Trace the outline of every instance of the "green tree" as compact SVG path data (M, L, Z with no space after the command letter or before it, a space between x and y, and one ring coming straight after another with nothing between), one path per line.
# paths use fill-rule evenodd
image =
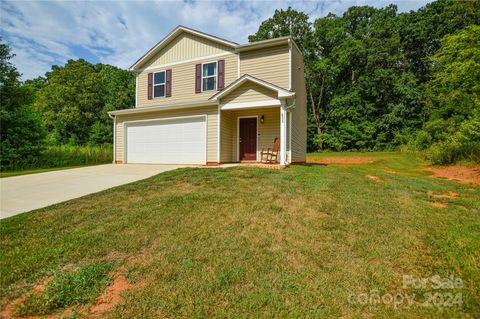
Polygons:
M90 131L89 140L89 144L100 144L111 143L113 139L112 121L108 116L107 112L115 110L130 108L135 105L135 79L134 74L110 65L97 64L97 69L102 79L103 92L103 107Z
M397 138L403 131L419 125L419 106L420 94L416 80L413 74L402 67L402 56L400 49L399 26L397 22L396 6L392 5L378 10L371 7L351 7L340 17L331 14L314 22L314 45L318 48L313 70L319 80L312 82L312 92L317 92L317 102L318 126L317 136L318 146L337 150L354 149L387 149L397 146L400 142Z
M33 99L33 95L31 91L21 85L20 78L20 74L10 61L13 55L9 46L1 42L0 37L0 100L1 104L0 113L0 147L1 151L0 164L2 170L12 168L16 165L30 160L39 154L41 150L41 142L44 135L44 131L38 116L30 106Z
M253 42L286 36L291 36L301 49L306 45L304 41L307 41L311 31L311 24L308 20L308 16L304 13L295 10L290 7L286 10L281 9L275 11L272 17L262 22L256 33L248 37L249 42Z
M50 135L53 135L59 144L83 144L88 140L89 132L97 117L97 113L102 109L102 95L101 78L93 65L82 59L77 60L69 60L64 67L53 66L51 71L46 74L47 81L44 87L39 91L35 102L35 106L42 115L45 125L48 130Z
M438 50L441 44L441 39L446 35L457 31L471 24L480 24L480 1L476 0L439 0L430 3L417 11L412 11L408 13L404 13L399 16L401 44L404 57L404 66L413 72L420 82L425 82L429 80L430 64L428 58Z
M100 64L94 65L82 59L78 60L69 60L64 67L53 66L51 72L46 73L46 81L36 94L35 107L41 114L46 127L49 133L49 140L56 144L83 144L90 143L95 144L112 143L112 126L106 112L112 110L121 109L134 106L135 83L134 76L128 72L112 66Z
M430 134L434 143L439 143L444 146L451 143L450 150L454 145L462 154L466 148L476 152L480 152L480 94L480 25L471 25L455 33L445 36L441 41L441 48L428 60L432 63L431 80L425 84L426 110L428 114L428 119L424 126L425 130ZM450 156L448 161L454 161L455 157ZM480 159L480 153L474 156ZM440 148L434 144L433 148ZM461 153L457 157L462 157Z

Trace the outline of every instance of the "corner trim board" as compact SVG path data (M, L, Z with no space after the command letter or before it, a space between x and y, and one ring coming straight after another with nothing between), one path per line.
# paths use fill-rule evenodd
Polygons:
M288 82L289 80L288 89L291 90L292 90L292 43L291 39L288 40L289 54L289 77Z

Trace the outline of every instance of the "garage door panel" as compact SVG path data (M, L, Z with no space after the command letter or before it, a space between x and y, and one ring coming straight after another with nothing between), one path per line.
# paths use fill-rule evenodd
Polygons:
M153 121L138 123L129 123L126 127L127 145L127 157L126 159L128 163L151 163L174 164L205 164L206 160L206 123L204 117L196 117L194 118L183 118L168 120Z

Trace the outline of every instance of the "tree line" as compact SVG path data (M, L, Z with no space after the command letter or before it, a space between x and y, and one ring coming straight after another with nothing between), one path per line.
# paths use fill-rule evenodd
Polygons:
M135 96L135 76L127 71L110 65L100 64L92 64L82 59L70 60L63 66L53 66L51 70L41 77L23 82L20 81L20 74L11 61L13 56L8 45L0 42L0 98L1 102L0 117L1 122L0 143L1 151L0 164L2 170L42 165L53 166L59 162L49 158L53 154L69 157L60 161L63 165L74 163L80 164L86 161L90 163L106 161L106 152L111 153L108 147L98 149L92 147L112 143L113 137L112 122L107 113L109 111L134 107ZM85 160L75 160L74 152L85 155ZM37 159L43 154L42 163ZM47 149L52 146L57 146L52 149ZM69 148L59 146L74 146Z
M463 158L480 161L480 1L438 0L416 11L398 13L395 4L379 9L367 6L352 7L340 16L331 13L312 22L307 14L292 9L276 10L272 17L262 22L255 34L249 36L250 42L291 35L301 49L304 58L308 100L308 151L379 150L392 150L401 148L423 151L435 163L451 163ZM99 145L112 143L112 124L106 112L135 106L135 79L131 73L110 65L90 63L82 59L69 61L63 66L55 66L43 76L33 80L21 81L19 72L11 62L12 54L9 47L0 41L0 125L1 169L7 169L33 161L44 148L50 145Z
M262 22L257 32L249 37L250 42L283 36L291 35L302 50L305 66L308 100L309 125L308 130L308 151L329 150L393 150L405 145L411 149L426 151L428 156L436 163L450 163L464 157L480 161L480 1L440 0L429 4L417 11L398 13L395 4L379 9L367 6L351 7L341 17L331 13L312 22L307 14L292 9L276 10L272 17Z

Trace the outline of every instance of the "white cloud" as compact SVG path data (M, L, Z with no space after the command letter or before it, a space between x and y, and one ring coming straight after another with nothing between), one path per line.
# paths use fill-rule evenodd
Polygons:
M194 1L190 2L172 1L153 2L149 1L124 1L76 2L64 1L56 2L36 1L0 2L0 34L11 47L16 55L13 61L26 79L42 75L54 64L63 64L69 59L82 57L92 62L102 62L126 68L135 61L176 26L181 24L240 43L247 42L248 35L254 33L262 21L271 16L275 9L291 7L308 13L312 20L324 16L329 12L340 14L353 5L373 5L377 7L385 6L396 1L400 11L414 10L426 4L430 0L412 1L389 0L325 1L321 2L305 1L269 1L253 0L248 2L234 1L225 2L217 1Z

